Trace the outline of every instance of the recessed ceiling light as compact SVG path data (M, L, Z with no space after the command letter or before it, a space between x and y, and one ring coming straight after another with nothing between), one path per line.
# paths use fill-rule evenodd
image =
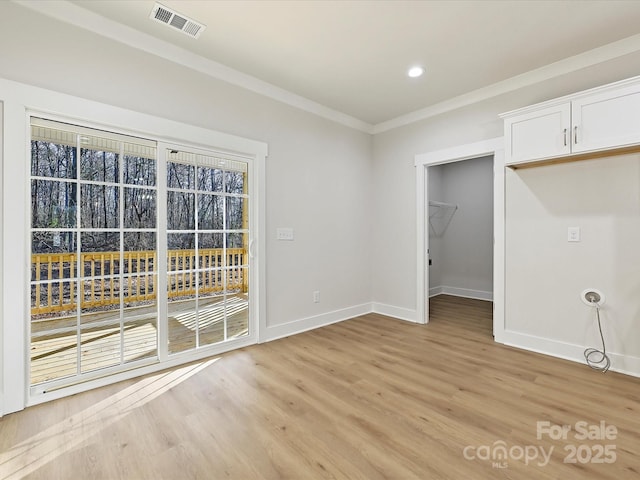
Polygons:
M412 78L416 78L422 76L425 70L423 67L419 66L413 66L415 67L411 67L408 71L408 76Z

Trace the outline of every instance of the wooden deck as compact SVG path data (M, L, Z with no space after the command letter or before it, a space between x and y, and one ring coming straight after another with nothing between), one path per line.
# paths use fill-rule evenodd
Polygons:
M85 373L142 359L157 356L157 317L154 306L126 309L121 343L120 325L117 311L82 316L81 334L80 372ZM177 353L195 348L197 339L200 347L225 341L225 306L227 319L226 339L239 337L248 334L248 305L246 294L227 297L226 305L221 297L213 297L200 301L199 314L197 320L194 310L194 300L169 303L168 321L169 353ZM78 342L75 317L60 317L49 320L34 322L32 326L31 361L31 385L51 380L72 376L78 373Z

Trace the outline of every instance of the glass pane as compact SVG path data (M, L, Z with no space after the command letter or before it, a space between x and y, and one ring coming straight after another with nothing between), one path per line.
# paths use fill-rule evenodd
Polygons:
M135 315L135 319L127 322L127 316L129 312L125 311L124 336L124 362L132 362L146 358L155 357L157 354L157 316L151 313L140 316Z
M156 161L154 159L125 155L124 158L124 162L123 183L128 184L146 186L156 186Z
M219 293L217 294L212 294L203 299L199 300L199 309L198 313L199 323L199 337L200 345L208 345L218 343L225 340L225 320L226 312L224 296Z
M88 184L83 184L81 187L81 228L119 228L119 189L116 187L102 185Z
M81 264L82 268L81 275L87 277L107 275L114 275L120 273L120 234L116 232L81 232Z
M31 320L41 320L57 318L75 314L76 308L77 286L77 282L73 281L60 281L48 283L31 283ZM45 324L37 324L40 330L45 329ZM32 326L32 332L35 331L35 323ZM75 320L70 324L75 325ZM57 325L52 324L51 328Z
M90 325L81 329L81 372L83 373L121 364L121 350L120 327L119 320L114 319L108 323L97 325Z
M64 145L43 141L35 140L31 142L31 176L37 176L72 179L76 177L77 161L76 154L76 148L72 146Z
M82 311L81 324L87 323L101 322L107 319L119 321L120 295L120 283L118 278L91 277L80 282L83 289L82 300Z
M167 245L168 250L195 250L195 233L171 233L167 235Z
M81 180L88 180L93 181L114 183L119 182L119 155L111 151L105 151L81 148L80 173ZM91 137L92 141L103 141L104 140ZM104 141L112 143L118 143L113 141L105 140ZM90 137L81 137L81 143L84 139Z
M195 194L191 193L169 191L167 194L167 228L170 230L193 230L195 227Z
M120 234L117 232L81 232L81 248L82 252L110 252L119 253L120 247Z
M211 192L223 192L223 173L220 169L202 167L198 167L198 189L202 191Z
M199 274L198 295L200 299L212 296L218 296L224 292L223 273L223 269L211 269L200 273ZM204 307L204 303L201 303L200 307Z
M195 255L195 234L168 234L167 268L169 273L170 272L195 269L196 262Z
M74 253L76 248L76 233L72 232L51 232L40 231L32 233L31 249L32 253L50 254L67 253Z
M243 293L227 297L226 302L227 324L227 339L231 339L247 335L249 334L249 322L248 291L245 290ZM244 269L243 278L246 278L247 274L247 269Z
M76 200L77 184L72 182L37 180L31 180L31 215L33 228L71 228L76 226Z
M30 380L31 384L37 384L52 380L71 376L77 374L77 336L74 328L51 333L32 332L30 351Z
M233 194L241 194L246 193L245 173L241 172L233 171L225 172L225 185L226 183L225 192Z
M32 252L31 259L31 281L47 280L63 278L72 278L76 276L76 257L75 253L76 243L76 234L72 232L33 232L31 247Z
M144 274L124 277L123 282L124 309L123 313L124 323L124 361L129 362L155 356L157 352L157 317L156 274Z
M156 253L155 246L156 234L149 232L126 232L124 235L124 256L123 273L153 272L155 268Z
M215 268L219 268L223 266L223 233L205 233L198 235L199 249L199 268L204 269Z
M35 284L31 284L31 340L30 353L31 363L30 372L32 384L41 383L48 380L65 377L76 374L77 366L76 327L76 308L77 282L62 282Z
M133 188L124 188L124 228L156 228L156 190Z
M190 189L195 189L195 166L180 163L168 162L167 165L167 188Z
M226 229L231 230L237 230L247 228L245 224L244 208L245 204L245 199L240 197L226 197Z
M221 230L224 228L223 219L224 198L222 196L206 194L198 194L198 230Z
M169 300L186 300L194 299L196 295L196 279L195 272L191 271L181 271L168 274L167 293Z
M123 233L124 241L123 247L125 251L155 251L156 249L156 240L157 234L154 232L149 232L129 231Z
M168 336L169 342L168 349L169 353L175 353L196 348L197 323L196 318L195 299L181 301L170 301L168 304Z
M125 309L131 309L142 308L146 313L147 307L155 305L156 295L155 284L157 276L153 273L145 273L135 275L125 276L123 279L123 300Z
M225 274L225 289L226 293L231 294L242 293L246 293L248 285L247 269L245 267L241 267L233 267L226 269Z
M248 247L248 234L243 232L234 232L226 234L227 244L227 249L244 249Z

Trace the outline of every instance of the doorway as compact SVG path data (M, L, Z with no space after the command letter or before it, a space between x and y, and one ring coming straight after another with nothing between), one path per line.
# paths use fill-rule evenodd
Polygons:
M492 262L493 277L492 281L493 291L493 333L496 341L502 342L504 327L504 165L503 140L502 137L442 150L415 155L416 171L417 213L417 313L417 322L426 324L429 320L429 297L428 292L430 284L429 259L430 252L429 235L429 200L431 194L429 190L429 167L450 164L483 157L493 156L493 258Z
M427 167L428 183L428 204L426 224L429 243L429 297L444 294L489 301L493 301L493 156L461 161Z
M250 193L252 159L233 154L178 145L31 116L31 224L30 228L31 246L29 375L30 393L36 396L130 372L187 361L257 341L257 319L249 297L256 282L250 280L254 264L250 254L251 223L254 219Z

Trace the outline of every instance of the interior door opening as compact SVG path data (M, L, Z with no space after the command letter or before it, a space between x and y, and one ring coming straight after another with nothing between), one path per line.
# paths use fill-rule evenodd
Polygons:
M493 230L492 241L493 255L492 268L493 278L492 282L493 312L492 330L495 341L504 342L505 321L504 312L505 271L504 232L504 178L505 174L504 157L504 138L495 138L416 155L415 159L416 171L416 228L417 239L416 264L417 284L416 322L421 323L429 323L429 292L430 284L429 249L429 200L439 201L432 197L429 188L429 167L448 164L486 157L493 157L492 183L493 189ZM453 285L461 290L453 293L469 295L469 290L478 289L472 285ZM461 211L457 208L453 218ZM454 201L441 203L453 205Z
M493 285L493 231L494 199L493 184L494 160L492 155L483 157L427 166L427 204L425 208L425 236L428 242L428 283L425 290L430 302L429 318L451 318L441 313L448 308L477 312L481 318L488 319L492 317Z

